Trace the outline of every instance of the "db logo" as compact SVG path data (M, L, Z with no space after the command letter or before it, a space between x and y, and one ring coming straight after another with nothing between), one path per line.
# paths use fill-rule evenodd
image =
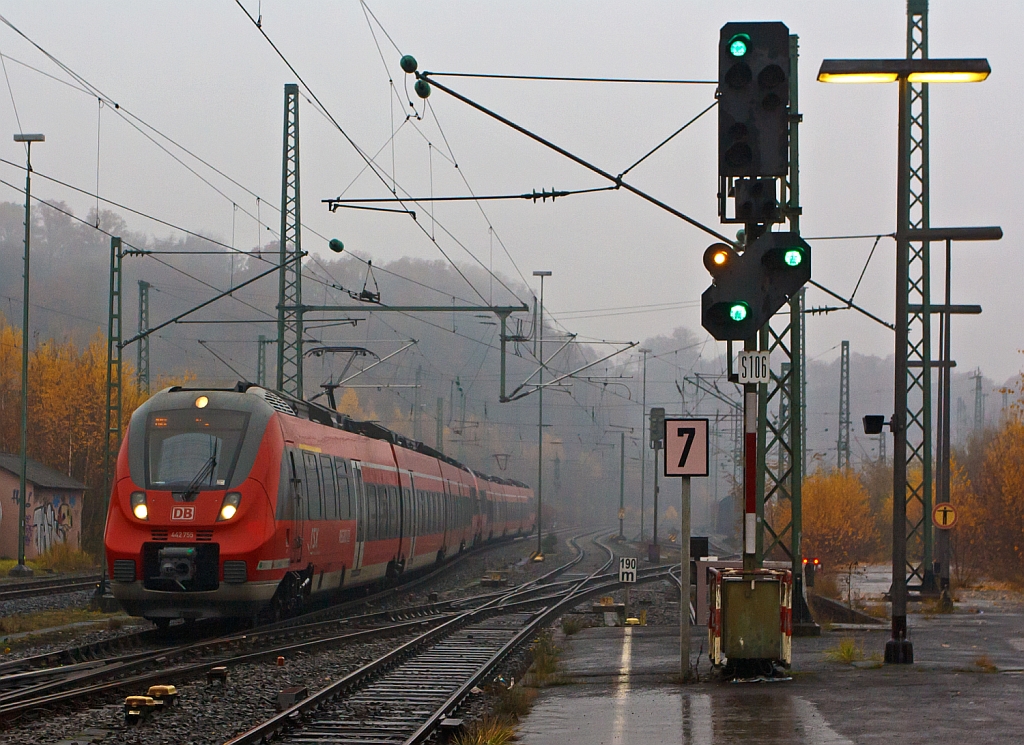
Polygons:
M194 504L189 506L172 506L170 519L176 521L193 521L195 518L195 508Z

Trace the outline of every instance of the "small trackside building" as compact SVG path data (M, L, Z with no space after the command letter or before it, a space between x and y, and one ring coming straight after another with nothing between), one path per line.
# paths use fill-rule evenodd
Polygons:
M84 494L87 485L29 458L26 476L28 497L25 513L25 559L35 559L57 544L66 544L73 549L81 549L81 530ZM0 453L0 558L18 558L18 526L21 462L19 454Z

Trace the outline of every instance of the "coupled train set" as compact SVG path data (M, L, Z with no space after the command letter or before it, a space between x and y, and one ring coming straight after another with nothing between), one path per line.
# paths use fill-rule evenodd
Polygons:
M533 532L536 514L532 490L524 484L478 473L439 452L371 422L357 422L334 410L243 382L231 389L167 388L134 411L118 455L104 538L111 591L127 612L165 626L173 619L281 617L313 599L349 588L394 580L406 573L423 569L483 542Z

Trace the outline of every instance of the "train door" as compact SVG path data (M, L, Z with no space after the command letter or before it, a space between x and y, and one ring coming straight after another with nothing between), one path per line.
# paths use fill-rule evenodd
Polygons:
M302 457L305 473L304 492L306 504L306 516L307 520L303 532L305 548L310 560L314 562L319 562L319 555L321 554L320 535L324 514L323 491L317 453L303 450Z
M364 488L360 462L352 460L352 469L354 497L353 501L355 516L357 523L353 563L353 570L361 570L366 532L366 517L367 513Z
M302 495L302 486L301 465L296 462L295 451L289 448L287 452L290 481L288 489L289 497L292 502L291 508L293 527L289 534L290 563L294 564L301 563L304 557L304 545L303 533L306 509Z

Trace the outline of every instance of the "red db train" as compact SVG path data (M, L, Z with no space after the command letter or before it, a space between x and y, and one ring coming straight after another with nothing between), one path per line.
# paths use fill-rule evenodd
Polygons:
M524 484L482 475L426 446L372 423L354 421L331 409L242 382L231 390L171 387L155 395L134 412L119 453L105 531L105 547L113 594L130 615L147 617L163 627L173 618L240 617L277 617L292 613L312 598L359 585L384 582L437 563L478 543L533 531L536 513L531 489Z

